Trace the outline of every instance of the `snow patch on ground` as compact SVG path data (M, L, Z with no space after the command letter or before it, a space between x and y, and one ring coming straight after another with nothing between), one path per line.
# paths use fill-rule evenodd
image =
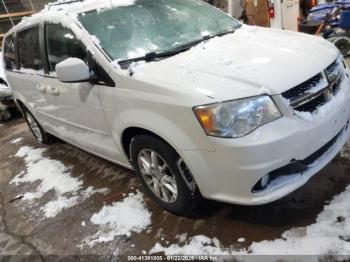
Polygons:
M182 233L184 234L178 235L175 237L179 242L181 244L186 242L187 237L187 233Z
M24 139L22 138L19 138L11 140L10 144L11 142L11 144L15 144L19 143Z
M163 253L166 255L195 255L193 256L202 255L233 255L233 254L237 255L240 253L232 251L226 248L223 248L218 239L215 238L211 239L203 235L199 235L189 239L185 244L180 246L179 244L173 244L167 247L165 247L158 243L149 251L150 254L154 254Z
M253 254L266 255L266 254L283 255L350 255L350 186L348 186L345 191L333 199L329 204L325 206L323 211L318 216L315 223L304 228L294 229L288 231L283 234L281 239L270 241L265 241L254 243L251 245L250 249Z
M103 189L97 190L92 187L88 187L87 189L83 189L83 182L78 178L71 177L70 169L60 162L59 161L50 159L43 156L45 149L37 149L27 146L22 146L15 155L17 157L24 158L26 166L26 172L22 172L13 178L10 184L14 184L17 185L27 183L39 183L33 192L26 192L21 199L30 203L41 198L46 194L53 191L55 194L55 199L46 203L45 205L40 208L46 218L50 218L55 216L65 209L69 208L85 200L94 194L99 193L104 194L108 192L108 189Z
M111 242L117 236L129 236L133 233L140 233L148 227L151 223L151 214L145 206L142 193L139 192L135 194L131 193L122 201L113 203L112 205L104 206L99 212L94 214L89 221L94 225L99 227L97 232L92 236L85 239L80 247L88 246L91 247L99 243Z
M339 256L343 255L348 256L350 252L350 184L344 192L334 198L330 203L325 206L323 211L318 216L315 223L306 227L300 228L294 228L282 234L280 239L269 241L254 242L248 249L243 249L239 250L231 248L225 248L221 246L219 240L210 238L203 236L197 236L190 239L181 245L175 244L166 247L158 243L150 250L150 254L159 253L165 253L165 255L201 255L205 254L216 255L279 255L283 256L288 255L305 255L328 256ZM244 242L242 237L238 242Z

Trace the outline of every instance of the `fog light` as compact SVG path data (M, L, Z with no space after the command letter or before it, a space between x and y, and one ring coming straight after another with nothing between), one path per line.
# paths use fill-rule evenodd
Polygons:
M270 178L268 173L267 175L264 176L261 180L261 188L264 189L268 186Z

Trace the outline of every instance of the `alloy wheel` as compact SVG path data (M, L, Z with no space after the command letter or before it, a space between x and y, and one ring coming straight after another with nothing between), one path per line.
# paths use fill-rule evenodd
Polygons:
M144 180L151 191L159 198L163 201L167 203L173 203L177 201L178 197L178 188L177 183L175 177L172 173L168 165L165 161L159 154L154 151L150 149L144 149L139 152L138 159L138 163L141 174Z

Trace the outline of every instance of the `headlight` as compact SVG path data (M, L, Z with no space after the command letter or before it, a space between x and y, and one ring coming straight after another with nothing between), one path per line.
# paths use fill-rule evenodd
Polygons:
M264 95L264 96L255 97L230 101L208 105L195 107L194 111L202 126L208 135L220 137L235 138L244 136L250 133L260 126L270 122L279 118L282 116L275 104L269 96Z

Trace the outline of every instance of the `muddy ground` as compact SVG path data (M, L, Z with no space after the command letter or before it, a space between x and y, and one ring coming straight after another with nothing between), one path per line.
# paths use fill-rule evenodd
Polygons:
M179 217L165 212L145 196L146 207L152 212L152 223L145 232L129 236L116 237L113 241L97 245L93 247L79 247L84 238L96 232L96 226L88 223L90 217L104 205L121 199L123 193L133 192L138 189L142 191L138 182L132 172L103 160L70 145L59 141L49 146L38 145L24 122L19 116L14 119L0 126L0 202L1 213L0 220L0 244L1 254L31 254L43 256L48 255L78 255L82 254L112 256L117 248L120 255L140 254L151 249L157 242L166 244L177 243L176 235L187 233L189 237L199 235L205 235L211 238L215 237L219 239L223 245L229 246L234 244L238 247L246 247L255 241L279 238L283 232L292 228L306 226L314 222L317 216L332 198L343 191L350 182L350 160L346 157L339 155L324 169L311 180L308 184L285 198L271 204L257 207L249 207L225 204L209 201L205 201L199 210L188 217ZM72 208L64 210L55 217L48 219L44 219L39 208L52 196L48 194L33 205L29 206L16 197L30 190L34 185L28 184L17 186L9 183L13 177L26 170L23 159L14 156L20 147L26 145L36 148L46 148L45 157L61 161L65 165L71 168L73 177L82 177L85 187L92 186L98 189L107 187L111 191L106 195L96 194ZM21 142L14 144L10 142L17 138L24 138ZM243 238L247 239L244 243L238 243L236 239ZM83 228L82 221L87 221L87 225Z

